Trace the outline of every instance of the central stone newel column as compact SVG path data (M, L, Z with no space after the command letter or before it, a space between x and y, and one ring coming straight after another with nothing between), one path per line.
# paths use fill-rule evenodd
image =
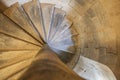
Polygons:
M65 65L58 57L55 52L53 52L46 44L45 47L37 54L39 55L36 55L35 59L30 66L27 71L23 74L19 80L83 80L82 78L78 76L75 72L72 71L72 69L68 68L69 67Z

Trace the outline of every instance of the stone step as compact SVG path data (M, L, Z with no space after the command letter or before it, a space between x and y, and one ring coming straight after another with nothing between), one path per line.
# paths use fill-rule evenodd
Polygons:
M22 50L20 51L27 50L35 50L38 49L36 50L40 49L40 46L26 41L16 38L14 38L14 37L0 32L0 51L5 51L9 50L18 51Z
M67 37L69 38L58 40L59 41L54 41L55 45L57 44L64 45L74 45L74 40L71 39L71 37Z
M6 10L5 10L4 14L7 16L18 25L23 28L27 33L28 31L29 36L30 35L36 40L40 43L43 44L39 41L40 39L40 38L38 34L30 20L30 18L29 20L23 9L21 8L23 7L19 7L21 6L17 3L16 3L10 7Z
M36 55L38 55L36 54L40 51L38 50L32 50L34 51L29 50L27 51L4 51L0 52L0 69L5 68L9 66L11 66L17 63L21 62L30 58L32 58Z
M74 54L75 50L75 48L74 44L72 45L66 45L63 43L65 45L63 45L59 43L60 44L54 43L56 44L51 44L53 47L59 50L60 50Z
M42 20L41 12L41 8L39 2L36 1L38 0L34 0L34 1L29 2L22 5L26 13L29 17L35 27L35 28L39 35L40 39L41 42L44 43L44 39L43 41L44 38L44 34L45 36L43 29L43 25L41 20Z
M61 43L67 41L69 41L65 43L68 44L70 42L74 42L78 39L75 38L79 35L69 35L71 36L66 36L68 37L61 39L63 38L59 39L58 39L52 42L57 43Z
M42 20L43 24L43 28L44 26L46 37L45 35L46 39L47 42L50 30L52 23L52 18L54 15L54 8L55 8L53 4L42 3L41 5L42 17L43 22Z
M6 80L19 80L19 79L25 72L29 67L27 67L19 71L15 74L11 75L13 76L8 77L8 79Z
M75 51L75 47L77 46L75 40L75 36L70 36L68 37L59 39L52 42L50 44L58 49L68 52L74 53Z
M74 31L71 27L70 29L68 29L64 31L55 38L51 40L54 41L60 41L64 39L71 38L73 37L71 36L75 36L79 34L75 32L75 29Z
M47 40L51 40L53 37L56 31L56 29L57 31L59 27L63 21L66 14L63 10L56 8L55 7L54 13L52 19L52 23L50 28L49 39Z
M105 65L95 61L86 57L80 56L79 60L77 64L74 68L74 71L80 76L87 80L117 80L114 75L110 68Z
M1 77L0 75L0 80L6 80L13 75L22 70L29 66L33 60L34 59L30 59L23 61L8 67L4 68L5 69L0 69L0 73Z
M54 43L55 44L49 44L50 47L63 51L73 54L74 54L75 50L75 48L74 47L70 48L72 47L68 45L62 45Z
M2 14L0 14L0 24L1 22L0 27L0 32L2 32L6 34L8 34L15 37L29 42L42 46L41 44L34 39L29 35L21 28L17 25L4 15Z
M72 22L68 19L67 20L67 16L59 27L58 30L57 29L52 39L50 40L53 40L64 32L72 26Z

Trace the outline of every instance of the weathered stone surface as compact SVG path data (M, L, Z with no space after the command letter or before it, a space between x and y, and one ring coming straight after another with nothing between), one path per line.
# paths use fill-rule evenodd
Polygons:
M26 41L34 44L42 46L41 45L40 43L39 43L33 38L29 35L20 27L13 22L4 15L2 14L0 14L0 24L1 22L0 27L0 32L10 35L15 37Z
M79 74L79 76L83 77L87 80L94 80L92 79L99 80L116 80L116 79L112 71L106 66L102 64L92 60L88 58L86 58L82 56L80 56L79 62L74 69L75 72Z
M119 69L120 62L119 64L120 54L120 31L119 27L120 29L119 23L120 25L120 16L119 12L120 6L120 1L118 0L39 0L42 2L49 3L53 3L57 5L60 8L66 11L68 15L67 15L73 23L75 27L76 25L78 29L79 34L80 32L79 39L80 49L83 55L87 55L88 57L92 59L94 57L90 57L88 49L89 51L91 48L87 46L91 43L88 42L92 42L94 44L92 47L91 53L94 52L92 53L98 52L99 54L99 59L96 58L96 60L100 62L106 64L104 63L112 64L114 65L108 65L116 75L118 80L119 80L120 76L119 78L120 72L119 74L120 67ZM109 60L112 60L113 57L113 63L112 61L110 62ZM97 47L97 51L96 50ZM94 54L93 56L95 56ZM116 59L117 57L117 61ZM9 1L10 3L10 0ZM94 51L95 49L95 52Z
M61 25L63 21L65 16L65 12L63 10L56 8L55 7L54 14L52 17L52 23L50 28L49 39L50 40L51 40L56 32L57 29L58 31L58 29L60 25L60 23Z
M1 33L0 34L0 51L8 51L9 50L16 51L20 50L18 51L22 50L20 51L25 50L35 50L38 49L36 50L40 49L40 46L35 44L30 43L23 40L18 39L13 37L12 36ZM16 44L17 44L17 45L16 46Z
M41 19L42 21L42 16L41 15L43 14L40 14L40 9L41 11L40 6L37 2L37 0L36 0L34 1L33 1L26 3L23 5L22 5L24 9L31 20L33 24L34 22L34 25L38 34L39 34L40 39L41 37L41 42L43 43L42 39L44 39L44 34L45 36L43 29L43 25Z
M8 67L3 69L0 69L0 76L1 74L0 79L2 80L6 80L7 79L18 72L19 72L29 66L33 59L29 59L24 61L23 61Z
M48 38L52 35L50 35L50 31L52 27L52 25L53 21L52 23L54 14L55 5L51 4L41 4L41 8L43 20L43 25L45 29L45 34L47 39L46 39L48 42Z
M39 40L40 38L38 34L37 32L36 34L36 31L33 25L29 19L28 19L27 15L25 15L24 11L22 9L19 5L18 3L15 4L11 6L11 7L6 10L5 10L4 14L7 16L13 21L21 27L30 35L39 42L41 42Z
M38 55L36 54L40 51L38 50L33 50L35 51L31 50L33 51L28 50L30 51L6 51L0 52L0 69L3 68L4 68L11 65L11 66L17 63L21 62L30 58L32 58L36 55Z

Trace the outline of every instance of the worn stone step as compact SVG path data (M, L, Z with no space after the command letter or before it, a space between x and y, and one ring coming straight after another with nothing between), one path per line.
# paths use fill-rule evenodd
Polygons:
M57 37L52 40L53 41L59 41L69 36L72 36L71 31L69 29L67 30L61 34L57 36Z
M94 80L92 79L98 80L96 79L100 80L98 79L103 80L117 80L114 75L110 68L105 65L95 61L86 57L80 56L79 60L77 64L74 68L74 71L80 76L87 80Z
M66 14L63 10L56 8L55 8L53 17L52 18L52 23L50 28L49 39L50 41L52 39L54 34L56 34L53 32L57 32L56 31L59 27L63 21Z
M24 51L4 51L0 52L0 69L3 68L14 65L15 64L21 62L30 58L33 58L36 54L37 56L38 51L39 53L39 48L38 50L34 50L30 51L32 50Z
M75 39L75 37L71 36L69 37L68 37L64 39L59 39L55 41L51 42L51 45L57 48L58 49L68 52L75 53L75 51L77 44L76 46L77 43Z
M49 46L56 49L67 52L73 54L74 54L75 50L75 47L69 46L71 45L67 45L55 44L57 43L53 44L49 43Z
M41 6L42 15L43 25L44 29L45 27L45 31L46 37L45 35L46 39L47 41L48 39L48 38L50 30L52 23L52 18L54 15L54 7L55 9L54 4L52 4L42 3Z
M70 37L63 39L54 41L55 45L58 44L63 45L61 44L66 45L73 45L74 44L74 40L71 39L71 37Z
M40 39L40 40L43 44L44 42L43 38L44 40L44 34L45 36L43 29L43 25L41 20L42 20L41 12L41 8L39 2L36 0L29 2L22 5L26 13L29 17L35 27L36 30L39 35Z
M20 62L11 66L7 67L3 69L0 69L0 73L1 77L0 75L0 80L6 80L13 75L22 70L29 66L33 60L34 59L30 59L26 60L22 62Z
M14 37L0 32L0 51L5 51L9 50L18 51L22 50L20 51L25 50L35 50L38 49L36 50L40 49L40 46L26 41L16 38L14 38Z
M59 27L58 30L56 30L55 34L54 34L52 39L50 40L52 40L57 37L68 29L72 26L72 22L68 19L67 18L66 16L64 20L62 23Z
M15 74L7 78L9 79L6 80L19 80L19 79L25 72L29 67L26 67L26 68L20 71L19 71Z
M34 39L29 35L21 28L17 25L4 15L2 14L0 14L0 24L1 22L0 27L0 32L2 32L10 35L23 40L36 44L42 46L41 44Z
M62 39L61 37L61 39L57 39L57 40L51 42L52 44L52 42L56 43L60 43L61 41L61 43L67 41L69 41L65 43L68 44L70 42L74 42L78 39L76 39L78 35L69 35L71 36L67 36L67 37Z
M57 44L51 44L53 47L59 50L65 51L66 52L73 53L74 55L75 49L74 43L73 45L64 45L66 44L63 45L59 43L60 44L55 43Z
M72 36L75 36L79 34L73 29L71 28L69 29L68 29L64 31L55 38L51 40L54 41L60 41L64 39L70 38L71 37L72 39Z
M7 16L18 25L23 28L27 33L28 31L29 36L30 35L36 40L41 43L39 40L40 40L40 38L38 34L37 33L37 32L34 27L30 20L25 13L22 8L23 7L19 7L21 6L17 3L16 3L10 7L6 10L4 12L5 15Z

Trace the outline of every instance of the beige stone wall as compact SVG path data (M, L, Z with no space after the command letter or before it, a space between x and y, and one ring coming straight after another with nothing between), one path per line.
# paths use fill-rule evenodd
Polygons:
M74 25L75 26L77 27L77 31L78 31L80 35L79 34L80 40L79 38L80 43L78 44L80 44L81 54L85 56L100 62L105 64L109 66L117 76L118 80L120 79L119 75L120 75L120 37L120 1L118 0L39 0L42 2L52 3L57 4L56 6L66 11L69 18L73 21ZM15 2L17 2L17 0L5 0L1 0L1 3L5 3L6 6L9 6ZM3 8L5 9L6 7L1 5L0 7L0 11L1 9L3 12ZM21 3L22 3L30 0L18 0Z
M81 47L81 53L85 56L100 62L105 64L109 66L117 76L118 80L120 79L119 77L120 73L120 65L119 61L120 57L120 51L119 53L120 47L120 40L119 35L120 31L120 27L119 23L120 19L120 1L118 0L71 0L71 2L69 2L69 6L75 11L71 11L71 15L75 15L72 20L74 20L75 25L79 28L80 36L80 40L81 44L80 49Z

